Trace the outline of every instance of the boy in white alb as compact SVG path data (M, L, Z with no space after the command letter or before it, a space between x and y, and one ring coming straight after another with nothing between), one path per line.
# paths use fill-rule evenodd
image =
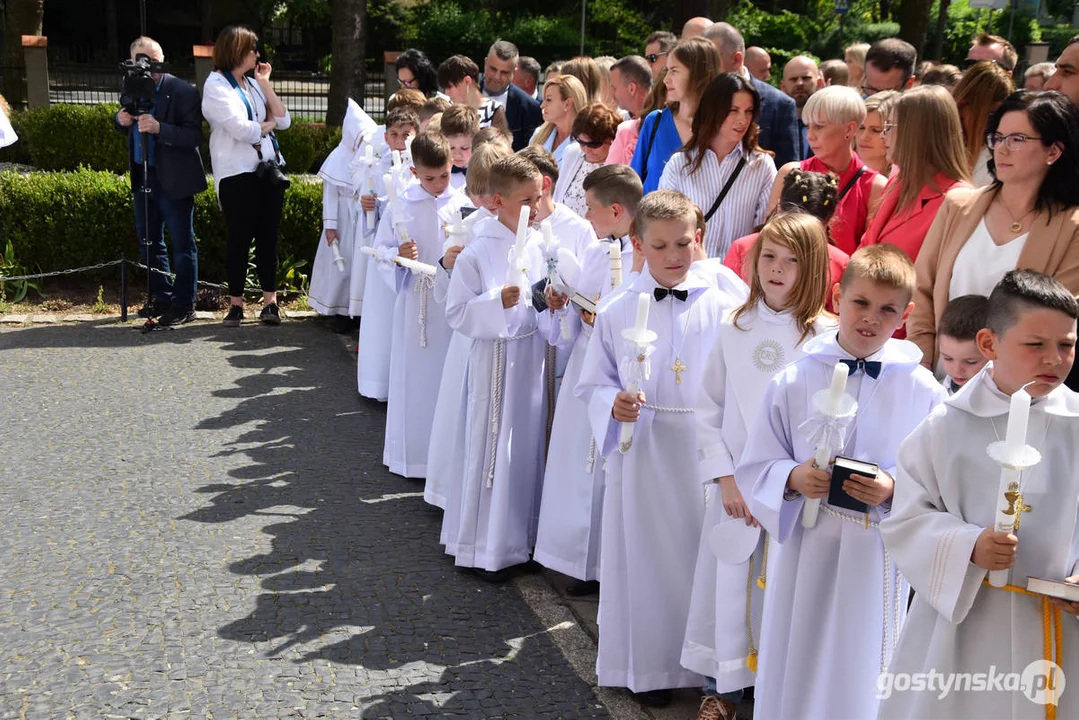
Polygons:
M574 578L579 581L568 586L567 593L576 596L598 592L600 536L603 501L604 460L599 454L588 418L588 399L573 394L584 366L586 352L592 335L594 316L570 304L566 318L570 334L569 353L559 348L559 354L567 356L567 364L554 413L540 508L534 559L544 566ZM632 265L632 249L628 234L643 191L639 177L626 165L610 165L596 170L585 179L584 186L591 221L596 234L605 239L588 248L581 260L582 271L577 293L596 303L613 292L610 248L616 247L626 268ZM549 344L565 343L560 322L552 322ZM565 303L565 298L560 298L555 304Z
M451 329L452 335L441 374L437 400L435 405L428 456L428 472L424 490L424 501L444 510L451 497L459 503L459 490L464 468L465 416L467 409L466 376L471 338ZM473 238L477 223L494 216L491 210L492 200L488 185L490 169L496 160L511 155L510 149L492 146L478 148L470 161L466 189L475 208L463 221L464 235L453 234L447 238L445 251L440 261L434 292L437 299L444 304L456 259ZM455 222L446 226L448 236Z
M976 341L977 333L986 326L988 307L988 298L981 295L966 295L952 298L945 307L937 326L937 337L941 368L945 375L943 383L950 395L956 393L972 378L978 374L988 361L981 352Z
M704 507L699 474L694 413L707 357L724 312L736 303L689 270L696 247L701 243L698 207L676 191L658 191L645 196L637 208L635 245L648 265L627 290L599 310L576 393L590 394L589 415L599 454L608 459L601 539L598 676L600 686L628 687L644 703L660 707L670 702L672 688L699 686L702 676L682 668L679 662ZM648 329L659 335L651 344L651 354L629 344L622 331L638 329L645 309ZM630 447L619 442L622 422L633 424ZM641 391L633 395L624 390L637 379Z
M499 160L492 167L489 184L498 215L476 225L475 238L456 258L448 292L447 317L451 327L472 339L467 372L467 405L464 451L465 464L458 502L448 502L442 524L446 550L458 566L474 568L483 579L498 583L511 577L510 568L528 561L533 542L542 475L545 418L544 339L538 332L537 313L531 303L531 283L545 275L538 247L538 233L525 226L525 245L510 272L522 207L533 217L541 194L541 175L532 163L513 155Z
M384 278L397 295L393 316L389 390L383 461L393 473L412 478L426 478L431 427L440 378L451 334L446 318L444 305L434 294L435 277L401 267L391 262L380 262ZM389 209L379 227L375 244L408 259L433 266L441 259L445 235L443 228L458 217L459 209L468 202L467 197L450 187L450 153L448 143L441 135L423 134L412 143L413 173L418 182L410 184L394 206Z
M366 149L377 126L351 97L342 130L342 140L326 159L318 173L323 183L323 229L312 270L307 302L319 314L343 318L346 329L349 315L350 272L355 254L360 252L362 230L359 226L360 207L358 198L364 192L369 169L365 165ZM344 264L342 272L334 261L331 243L336 243Z
M366 275L361 288L355 266L350 295L355 315L364 315L359 334L357 372L359 393L365 397L381 401L387 400L389 389L389 375L393 312L396 296L387 284L379 279L377 263L367 262ZM389 149L380 160L376 176L381 182L387 172L394 184L390 187L379 185L379 202L367 194L361 197L361 206L365 212L374 208L380 225L387 204L392 204L407 187L410 161L404 154L419 124L416 114L410 110L392 110L387 116L386 139ZM402 165L398 168L393 167L393 151L400 153ZM377 228L364 227L373 234Z
M912 342L890 338L913 310L914 268L907 256L895 246L882 243L856 251L832 297L839 312L839 329L818 336L803 345L804 357L780 373L769 385L734 474L739 487L753 487L748 509L780 547L778 559L768 570L755 693L755 715L765 718L869 718L877 713L876 678L888 662L907 608L908 587L885 553L877 525L889 510L898 445L946 394L921 362L922 354ZM866 504L865 513L829 504L830 472L815 468L810 429L823 418L814 407L814 394L829 388L839 362L850 373L845 392L857 401L857 414L839 455L879 466L876 476L851 475L833 501ZM804 528L801 516L807 498L822 499L814 527Z
M880 525L886 548L917 593L887 673L880 676L881 718L1073 718L1079 716L1079 695L1065 685L1064 674L1079 665L1079 626L1075 621L1079 605L1025 593L1028 576L1079 584L1079 480L1075 472L1079 433L1079 396L1062 385L1074 361L1078 307L1069 289L1045 274L1020 269L1008 273L991 293L985 328L979 330L976 343L991 363L934 411L901 445L892 514ZM1012 428L1008 411L1015 400L1029 411L1025 442L1041 453L1040 462L1019 474L1015 496L1001 496L1001 467L987 454L987 446L1007 437ZM894 679L917 674L938 682L918 692ZM997 512L1002 505L1014 519L1015 531L996 532ZM988 571L1005 571L1004 588L985 584Z

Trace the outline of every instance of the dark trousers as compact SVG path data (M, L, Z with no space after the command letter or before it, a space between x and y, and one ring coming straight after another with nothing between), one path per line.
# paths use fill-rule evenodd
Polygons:
M255 262L261 290L272 293L276 288L276 277L279 230L283 207L285 188L264 183L252 172L221 179L218 189L219 202L227 225L226 270L229 295L233 297L243 296L251 241L255 240Z
M150 287L151 293L160 300L169 300L179 309L193 309L197 277L197 249L193 228L194 197L174 199L166 195L154 170L151 166L149 188L151 192L147 208L143 195L142 166L136 166L132 175L136 227L140 244L140 253L145 264L166 273L175 272L175 283L169 276L151 272ZM172 245L172 262L171 267L164 237L164 230L167 225ZM145 237L149 245L142 244Z

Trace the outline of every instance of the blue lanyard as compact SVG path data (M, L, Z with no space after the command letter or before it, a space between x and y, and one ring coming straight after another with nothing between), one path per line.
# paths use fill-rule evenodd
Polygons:
M231 86L238 92L246 109L249 121L254 121L254 115L246 93L240 87L237 80L231 72L222 72ZM278 143L272 130L269 136L279 163L281 158ZM261 161L263 158L261 148L261 143L253 145Z

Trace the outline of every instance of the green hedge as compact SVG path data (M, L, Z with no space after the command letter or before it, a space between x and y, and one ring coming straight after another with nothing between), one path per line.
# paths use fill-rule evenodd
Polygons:
M11 239L18 262L29 269L48 271L85 266L118 258L122 252L129 258L139 257L129 178L109 172L80 168L70 172L39 172L23 175L12 172L0 173L0 243ZM322 191L319 183L294 180L286 193L280 236L280 256L313 262L321 226ZM195 231L199 249L199 278L220 282L225 279L225 226L212 186L195 197Z
M0 161L30 164L41 170L73 170L80 166L123 174L128 168L126 137L114 129L113 117L120 107L115 104L95 105L56 105L24 112L14 112L11 121L21 140L0 152ZM276 133L290 173L315 173L328 153L340 139L340 131L315 122L294 121L289 129ZM200 150L207 172L211 171L208 143L210 133L208 125L204 122L202 144Z

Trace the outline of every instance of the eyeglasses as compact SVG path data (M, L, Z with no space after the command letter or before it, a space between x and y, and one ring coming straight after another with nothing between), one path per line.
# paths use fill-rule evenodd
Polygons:
M582 146L591 149L597 149L603 146L608 141L584 140L577 136L573 136L572 140Z
M400 86L407 88L412 88L417 85L417 81L414 77L412 80L405 80L399 79Z
M651 64L655 64L661 56L662 57L668 55L668 51L664 51L662 52L645 55L646 60Z
M889 134L895 131L898 126L894 123L885 123L882 128L880 132L881 137L887 136Z
M1016 152L1022 149L1027 141L1036 140L1042 140L1040 137L1027 136L1021 133L1013 133L1005 136L1000 133L986 133L986 143L990 150L995 150L1003 144L1010 152Z

